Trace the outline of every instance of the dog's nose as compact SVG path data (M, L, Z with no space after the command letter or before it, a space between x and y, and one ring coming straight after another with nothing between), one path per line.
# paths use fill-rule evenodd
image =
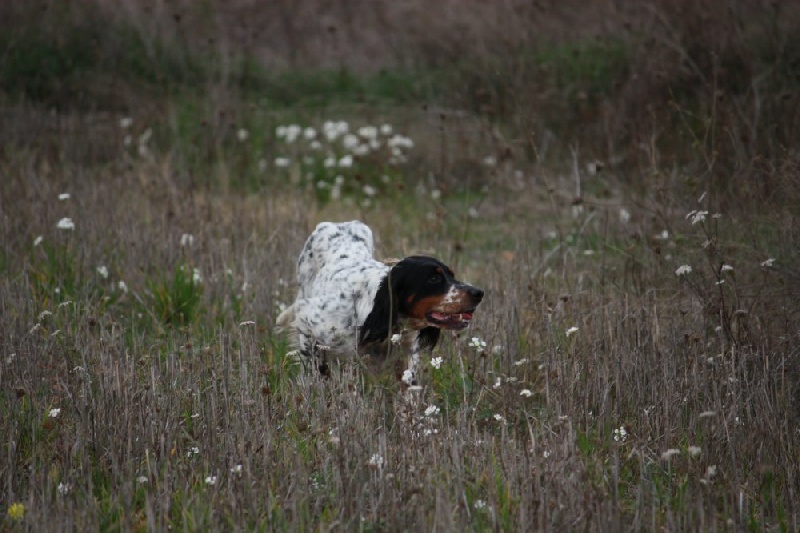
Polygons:
M473 299L477 302L481 301L484 295L484 291L480 289L473 287L468 288L468 293L471 297Z

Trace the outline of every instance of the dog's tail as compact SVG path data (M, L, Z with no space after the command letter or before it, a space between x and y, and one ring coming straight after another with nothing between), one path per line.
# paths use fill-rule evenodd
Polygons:
M296 313L295 312L294 305L290 305L280 313L276 320L276 330L280 332L284 331L291 327L295 320Z

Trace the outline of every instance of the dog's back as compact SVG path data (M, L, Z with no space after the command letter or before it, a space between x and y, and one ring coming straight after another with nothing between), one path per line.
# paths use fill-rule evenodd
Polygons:
M312 289L319 271L326 265L337 263L345 259L367 261L373 259L374 249L372 232L369 227L358 221L340 223L323 222L318 225L306 241L298 260L297 267L300 297L309 297L308 291Z
M348 350L355 336L355 329L370 311L382 274L390 268L373 258L374 247L372 233L369 227L358 221L340 223L321 222L306 241L297 263L299 291L296 301L280 314L276 322L280 329L290 329L296 344L303 347L308 339L313 339L322 344L336 346L340 337L347 337Z

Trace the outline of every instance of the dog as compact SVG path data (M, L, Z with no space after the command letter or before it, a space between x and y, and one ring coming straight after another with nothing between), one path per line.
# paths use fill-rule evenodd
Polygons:
M483 290L457 280L451 268L435 258L419 255L411 256L395 262L386 263L375 260L372 230L359 220L341 223L321 222L307 239L297 262L298 294L294 302L277 317L277 329L289 332L291 345L303 355L316 361L322 375L329 375L328 359L342 360L354 357L365 359L371 369L380 370L393 363L398 379L407 386L417 386L421 350L432 350L439 340L441 330L461 330L470 325L477 307L485 296Z

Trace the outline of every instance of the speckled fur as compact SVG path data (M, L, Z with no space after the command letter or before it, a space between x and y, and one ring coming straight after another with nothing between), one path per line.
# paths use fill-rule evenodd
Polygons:
M299 289L297 300L276 319L278 327L289 332L292 344L304 355L323 359L319 368L325 372L326 360L354 357L366 357L371 366L385 367L388 352L406 353L407 366L411 372L404 381L411 385L415 379L421 349L434 347L440 332L422 317L413 317L410 312L405 312L400 298L408 298L408 306L417 303L417 292L434 303L423 302L421 307L456 314L460 308L474 309L484 294L480 290L455 280L450 269L435 259L419 256L404 259L391 266L374 259L373 237L370 228L358 221L341 223L324 222L319 224L307 240L299 257L297 266ZM424 281L415 285L406 279L425 267L440 272L446 278L437 293L431 295L425 292ZM401 335L396 348L388 341L395 332ZM397 366L398 376L403 375L402 367ZM418 288L405 290L406 285Z
M357 326L363 324L373 307L373 303L380 284L391 268L373 258L374 244L371 230L361 222L354 221L338 224L327 222L320 223L305 243L297 264L299 291L296 301L277 318L278 326L289 329L296 347L311 354L317 345L334 355L355 354L358 340Z

